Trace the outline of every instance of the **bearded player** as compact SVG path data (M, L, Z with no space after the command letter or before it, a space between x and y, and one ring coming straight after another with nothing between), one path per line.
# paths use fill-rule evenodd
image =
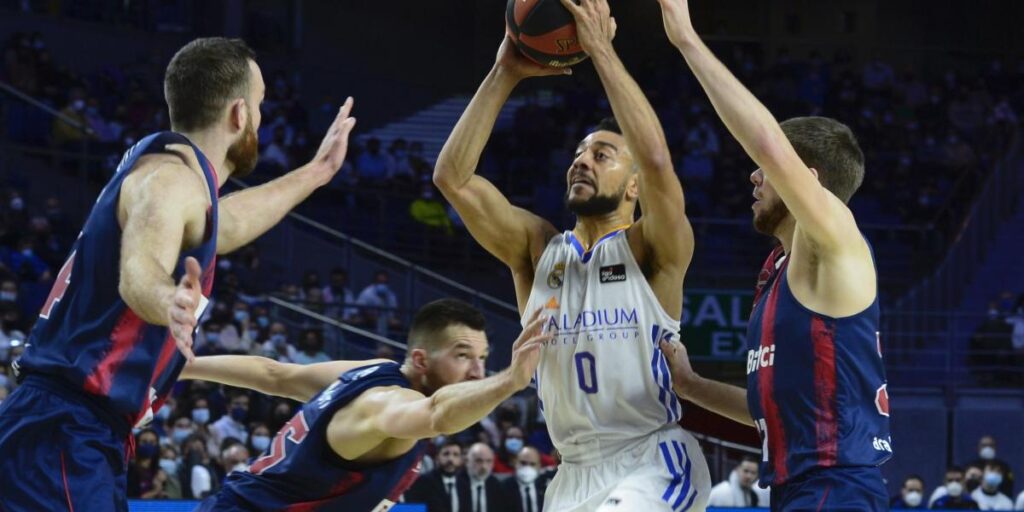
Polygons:
M247 175L257 162L257 132L265 86L253 53L240 39L197 39L180 49L167 67L164 84L172 131L148 135L128 150L98 199L57 278L16 368L22 384L0 407L0 473L0 510L126 510L126 461L132 457L131 428L145 424L161 406L191 353L192 334L212 286L216 255L230 252L264 233L316 188L327 183L342 165L354 119L349 117L351 99L342 107L312 162L267 184L219 199L218 189L231 177Z
M763 266L748 329L747 390L712 381L693 374L681 343L664 344L665 351L672 351L672 373L680 396L737 421L756 426L763 441L759 484L771 486L771 505L774 510L888 510L888 496L878 467L892 456L888 398L880 344L877 275L871 250L846 204L864 179L864 156L850 128L835 120L821 117L794 118L779 124L765 107L721 64L701 41L691 23L686 0L660 0L667 36L682 54L709 97L721 120L759 167L752 175L754 227L781 242Z
M696 441L677 425L683 411L672 391L668 368L658 341L679 336L683 280L694 250L693 232L685 214L683 190L674 171L662 127L649 103L612 48L615 25L605 0L587 0L580 7L567 0L562 2L575 16L580 43L592 59L618 122L606 120L579 142L566 174L566 206L578 217L574 229L560 233L541 217L512 205L488 180L473 174L500 110L517 84L526 77L556 74L561 71L532 64L519 54L507 39L500 47L497 60L449 138L437 162L434 181L463 218L474 238L512 270L520 313L543 307L553 317L548 327L555 337L543 349L536 382L548 428L563 462L546 494L544 510L703 510L711 486L707 467ZM638 203L643 216L634 221Z

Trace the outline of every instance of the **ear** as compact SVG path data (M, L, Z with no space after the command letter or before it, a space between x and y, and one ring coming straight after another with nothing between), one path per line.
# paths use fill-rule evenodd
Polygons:
M230 127L233 133L237 133L243 131L248 123L250 113L246 102L243 98L239 98L232 101L229 108L230 110Z
M634 202L638 200L640 195L640 190L639 173L634 171L627 179L625 199Z
M417 348L410 351L410 359L411 359L413 368L419 373L423 374L427 372L428 366L428 355L425 349Z

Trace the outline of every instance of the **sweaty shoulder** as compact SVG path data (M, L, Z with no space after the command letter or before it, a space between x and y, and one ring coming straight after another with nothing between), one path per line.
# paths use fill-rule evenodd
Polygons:
M181 156L174 154L153 154L140 157L125 179L121 187L118 212L119 220L123 226L126 215L137 206L156 207L163 205L172 205L184 209L189 217L203 214L209 203L209 189L201 170L191 168Z

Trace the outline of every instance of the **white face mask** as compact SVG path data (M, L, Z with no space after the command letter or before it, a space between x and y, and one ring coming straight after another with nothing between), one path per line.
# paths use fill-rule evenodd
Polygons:
M904 501L908 506L912 507L916 507L920 505L923 497L921 493L917 491L909 491L904 497Z
M538 475L538 470L531 466L520 466L516 471L516 476L519 481L524 484L531 484L537 479Z
M961 496L963 492L963 485L959 482L953 481L946 484L946 488L948 495L955 498Z
M985 446L979 450L979 457L984 460L991 460L995 458L996 452L994 448L990 446Z

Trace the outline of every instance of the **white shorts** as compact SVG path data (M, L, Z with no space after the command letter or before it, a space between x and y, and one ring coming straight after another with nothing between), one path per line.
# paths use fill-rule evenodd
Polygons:
M546 492L544 508L545 512L696 512L705 510L711 487L709 471L699 445L693 436L679 427L674 426L659 431L616 455L588 465L562 463Z

